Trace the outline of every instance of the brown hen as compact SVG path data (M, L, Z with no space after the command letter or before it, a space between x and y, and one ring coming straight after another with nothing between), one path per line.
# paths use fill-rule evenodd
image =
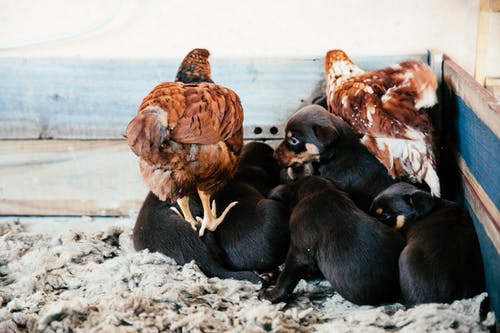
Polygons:
M214 231L229 211L237 202L230 203L218 218L215 203L210 204L210 198L213 193L223 187L234 174L243 142L243 110L238 96L234 91L213 83L210 77L209 52L204 49L195 49L187 55L179 68L175 81L184 82L164 82L155 87L143 100L135 117L129 124L126 130L127 142L135 154L140 157L140 172L153 193L162 200L177 201L185 220L196 230L196 226L201 223L199 234L203 236L205 229ZM200 198L204 209L203 218L194 218L189 209L189 196L197 192Z
M440 196L440 185L437 173L433 141L433 128L430 117L424 110L437 103L436 91L437 85L436 77L430 68L422 62L410 60L385 68L369 72L365 72L355 65L351 59L341 50L330 50L325 57L325 67L327 100L329 111L339 116L349 123L361 137L361 141L378 160L385 165L392 177L407 177L413 181L424 182L428 185L433 195Z

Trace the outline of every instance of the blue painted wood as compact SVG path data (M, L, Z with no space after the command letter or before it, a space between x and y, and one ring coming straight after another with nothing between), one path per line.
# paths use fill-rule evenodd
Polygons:
M477 217L474 213L469 202L465 201L465 206L469 211L474 222L475 229L479 239L485 274L486 287L490 298L492 307L494 310L496 318L500 318L500 256L496 248L486 233L484 227Z
M139 59L135 60L119 59L36 59L5 58L0 60L0 138L64 138L87 139L120 139L127 124L135 114L143 97L159 82L173 80L180 60ZM213 79L218 83L231 88L240 95L245 112L245 137L250 138L281 138L283 133L270 134L270 127L282 128L290 115L317 93L323 79L323 57L305 59L223 59L211 58ZM427 53L417 55L366 57L353 58L360 66L368 70L379 68L410 58L427 61ZM263 129L262 134L257 135L252 132L257 125Z
M500 204L499 200L500 186L499 180L500 172L500 163L499 159L500 143L499 139L492 131L463 100L457 93L445 85L443 95L443 113L444 134L443 144L445 150L440 162L445 162L445 169L440 171L448 191L454 189L451 198L466 207L472 216L480 244L482 254L488 293L491 299L491 303L497 317L500 317L500 254L494 244L486 232L484 223L490 224L490 221L480 221L472 208L475 203L468 202L465 196L465 189L461 186L471 186L462 183L456 163L456 153L460 154L466 163L467 167L472 175L498 209ZM473 198L470 200L479 200L479 198ZM451 159L446 163L444 159Z
M464 159L469 169L479 183L493 202L497 208L500 207L500 140L477 116L474 112L463 100L460 96L454 95L457 109L457 129L456 146L460 154Z

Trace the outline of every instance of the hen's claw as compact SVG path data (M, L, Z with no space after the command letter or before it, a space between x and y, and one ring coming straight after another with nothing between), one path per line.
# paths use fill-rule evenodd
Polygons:
M178 204L181 211L182 211L182 216L180 213L175 206L170 208L171 209L175 212L188 223L190 224L192 229L195 231L197 230L198 221L192 216L189 206L189 196L185 196L177 200L177 204Z
M199 235L200 237L204 235L205 229L207 229L210 231L215 231L219 224L221 224L228 213L238 202L231 202L225 209L219 217L216 217L216 205L215 200L212 201L212 205L208 211L204 215L203 219L199 217L196 218L198 223L201 223L201 227L199 231Z

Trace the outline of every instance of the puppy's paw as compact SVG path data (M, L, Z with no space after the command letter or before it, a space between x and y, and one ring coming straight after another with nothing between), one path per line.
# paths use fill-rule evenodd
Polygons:
M259 299L262 300L267 300L271 302L272 303L276 303L287 300L287 295L283 295L280 291L280 290L275 287L274 288L264 289L261 290L259 294Z
M275 271L260 273L259 275L263 287L268 287L275 284L277 279L279 275L279 270L276 271Z
M258 298L261 300L268 300L272 302L271 297L272 296L270 292L272 291L272 288L267 288L269 289L264 288L264 285L263 288L259 291Z

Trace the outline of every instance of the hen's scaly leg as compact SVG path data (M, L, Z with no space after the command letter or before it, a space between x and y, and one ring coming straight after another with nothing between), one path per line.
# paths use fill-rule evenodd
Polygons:
M203 237L205 229L207 229L210 231L215 231L218 225L223 222L225 217L232 207L234 207L237 203L236 201L230 203L219 217L215 217L217 212L215 201L212 202L212 205L210 205L210 194L204 191L198 190L198 193L202 203L203 209L203 219L197 217L198 222L201 222L201 227L199 231L199 235Z
M182 212L184 219L190 224L192 228L196 231L196 227L198 223L198 222L193 216L190 211L189 204L189 196L185 196L177 200L177 204L178 204Z

